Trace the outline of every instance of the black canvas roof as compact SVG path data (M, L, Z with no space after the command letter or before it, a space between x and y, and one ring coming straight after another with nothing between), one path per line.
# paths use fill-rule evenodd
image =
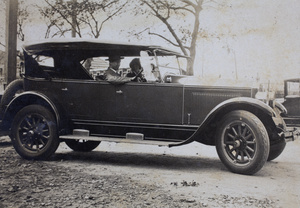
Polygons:
M148 51L150 55L154 55L154 50L157 55L173 55L182 56L182 54L178 52L164 48L160 46L125 43L105 41L94 40L74 39L61 39L57 40L47 40L24 45L23 48L28 54L45 55L52 56L63 53L71 53L74 55L84 58L91 56L109 56L113 55L128 56L139 56L141 51Z

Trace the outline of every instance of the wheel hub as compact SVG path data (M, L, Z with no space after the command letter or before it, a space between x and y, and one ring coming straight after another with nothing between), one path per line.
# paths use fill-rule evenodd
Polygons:
M238 149L242 151L246 149L247 145L247 141L242 137L237 137L234 142L234 148L237 149Z
M234 146L236 148L240 147L240 143L241 144L240 140L237 139L236 141L235 139Z
M29 130L28 132L28 136L32 137L35 133L33 130Z
M34 127L29 130L28 129L27 135L30 137L38 136L41 135L41 132L38 126L36 127Z

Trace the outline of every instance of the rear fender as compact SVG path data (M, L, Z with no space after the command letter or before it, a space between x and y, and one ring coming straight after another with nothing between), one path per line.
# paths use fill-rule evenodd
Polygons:
M32 91L28 91L23 93L22 93L14 98L8 105L4 113L3 119L2 122L2 129L7 131L11 128L11 124L15 116L20 110L26 106L30 105L35 104L41 105L46 107L51 111L52 111L56 119L56 121L59 127L59 125L61 120L58 107L45 95L37 92Z
M210 145L215 145L215 139L214 134L217 129L218 123L222 118L226 114L234 110L245 110L250 112L257 116L264 124L266 128L268 127L272 130L278 126L282 125L282 128L285 128L284 122L277 117L275 112L272 108L261 101L253 98L243 97L236 97L238 98L233 98L222 102L212 109L198 128L188 139L180 143L174 145L174 146L186 144L190 143L194 141L198 141L198 142ZM209 132L209 134L206 133Z

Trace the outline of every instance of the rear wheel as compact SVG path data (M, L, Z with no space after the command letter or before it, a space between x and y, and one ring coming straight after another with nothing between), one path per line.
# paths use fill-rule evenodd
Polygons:
M66 140L65 142L69 148L70 148L75 151L84 152L88 152L94 150L100 143L100 141L95 141L79 140Z
M42 106L38 105L31 105L26 107L25 107L20 111L18 112L13 121L12 126L12 143L15 149L19 155L26 159L46 159L52 155L55 152L59 145L59 141L56 124L56 121L52 113L46 108Z
M236 110L238 111L233 111L224 116L221 122L221 125L217 133L216 147L219 157L223 163L230 171L241 174L245 174L250 175L255 173L261 169L267 160L269 153L270 147L268 135L266 130L263 124L256 116L249 112L241 110Z

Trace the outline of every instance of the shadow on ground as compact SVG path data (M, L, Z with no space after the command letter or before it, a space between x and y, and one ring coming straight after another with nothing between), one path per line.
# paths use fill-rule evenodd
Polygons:
M220 161L216 158L204 158L193 156L179 156L159 154L139 153L128 153L112 152L94 151L86 153L69 151L71 152L60 153L56 153L51 159L51 161L62 161L72 163L85 163L89 165L109 165L128 166L132 166L136 167L161 169L174 170L180 170L185 169L195 171L214 171L222 169L225 169Z

